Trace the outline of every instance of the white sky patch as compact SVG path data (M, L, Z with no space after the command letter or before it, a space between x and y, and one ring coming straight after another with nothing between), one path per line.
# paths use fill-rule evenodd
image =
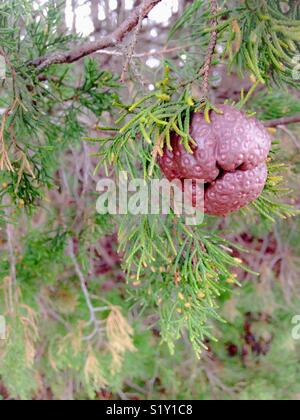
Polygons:
M94 32L94 27L90 15L91 12L90 7L84 0L78 0L78 6L76 9L76 31L84 36L88 36L90 34ZM73 18L74 18L72 6L72 0L67 0L66 5L66 24L69 29L71 29L73 24Z
M156 38L158 36L158 32L156 28L152 28L154 29L151 29L150 33L151 37Z
M132 10L134 4L134 0L125 0L125 9L128 10Z
M219 87L221 85L222 81L222 75L221 77L220 73L218 69L214 69L216 70L213 70L212 74L213 76L213 80L211 81L211 85L215 87Z
M117 0L109 0L109 6L112 11L116 10L118 5Z
M66 23L67 27L71 29L72 27L73 18L72 7L72 0L67 0L66 3L65 16L66 14Z
M149 67L154 69L155 68L159 67L160 63L160 60L154 57L150 57L148 60L147 58L146 65Z
M46 5L47 0L41 0L39 1L35 1L33 2L33 6L34 10L39 10L42 4L42 7L45 3Z
M85 36L87 36L92 33L94 32L94 27L91 19L90 14L91 13L89 4L84 4L76 9L77 20L76 23L76 29L77 31Z
M89 2L85 0L78 0L76 11L76 28L77 32L86 36L90 35L94 30L93 24L90 15L91 11ZM159 24L167 25L173 13L178 12L179 0L162 0L162 2L155 6L149 14L149 19ZM72 29L73 21L73 17L72 0L66 0L66 24L69 29ZM105 10L104 6L100 4L99 9L99 20L104 21L106 18ZM118 5L117 0L109 0L109 7L111 11L117 10ZM125 0L125 9L130 10L133 8L134 0ZM151 37L157 37L159 32L155 29L151 29Z
M224 47L223 46L218 44L216 47L217 52L220 54L222 54L224 51Z
M148 88L150 91L154 91L155 90L155 86L152 84L151 83L148 87Z
M103 5L101 5L100 4L99 9L98 17L100 21L104 21L106 18L105 9Z
M154 21L157 23L167 23L172 16L172 14L178 12L179 2L178 0L163 0L163 1L154 7L149 14L149 19Z

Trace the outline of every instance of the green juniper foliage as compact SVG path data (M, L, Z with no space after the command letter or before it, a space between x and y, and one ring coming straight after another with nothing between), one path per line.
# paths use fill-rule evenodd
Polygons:
M211 112L220 112L212 94L202 91L206 80L207 54L213 33L217 31L217 47L210 58L211 66L225 66L226 71L251 81L247 92L241 88L240 98L227 98L227 102L264 121L296 115L300 112L298 85L295 75L296 58L300 53L300 2L290 2L288 9L279 1L220 1L214 15L209 1L195 0L186 7L165 40L167 46L178 48L176 58L162 58L152 92L141 92L140 86L131 85L134 100L126 101L119 75L101 68L95 59L88 57L78 63L49 65L41 71L35 64L36 59L73 48L85 40L62 29L62 4L49 0L41 7L34 1L4 0L0 6L0 54L6 62L6 77L1 81L0 170L0 272L1 280L0 311L7 319L8 339L0 343L0 379L11 398L44 398L47 389L53 398L105 398L106 392L121 398L124 392L137 392L140 398L196 398L286 399L299 394L298 347L287 335L291 312L297 310L293 278L281 288L283 271L269 242L286 243L286 254L293 268L300 262L296 234L298 225L295 193L290 187L299 172L293 146L283 150L278 129L268 164L269 176L265 190L259 199L242 211L223 221L209 216L201 226L186 226L183 219L171 212L167 215L112 216L96 214L96 189L91 174L117 177L121 171L127 171L131 178L161 178L157 160L164 147L171 149L171 134L176 131L191 154L190 120L193 113L201 110L209 123ZM274 264L269 272L261 261L250 265L251 258L259 249L259 237L266 237L266 251ZM108 266L113 258L117 273L112 275ZM266 284L265 295L259 292L261 283ZM256 342L247 338L255 329ZM99 265L96 258L104 258L105 264ZM284 379L276 371L287 371ZM245 239L245 230L252 234Z

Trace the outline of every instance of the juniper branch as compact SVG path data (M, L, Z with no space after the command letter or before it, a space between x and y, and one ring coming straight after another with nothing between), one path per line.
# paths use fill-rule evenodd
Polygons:
M63 53L56 53L52 55L40 57L30 63L36 67L38 71L42 71L46 68L53 64L57 64L72 63L103 49L114 47L120 43L139 23L140 19L144 19L149 13L161 0L145 0L145 2L139 7L134 10L130 15L114 32L94 42L89 42L77 47L70 51Z

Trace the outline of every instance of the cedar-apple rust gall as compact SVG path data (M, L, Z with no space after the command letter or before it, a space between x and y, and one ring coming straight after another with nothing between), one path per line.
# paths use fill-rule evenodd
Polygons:
M163 155L158 159L161 170L168 180L179 179L183 182L186 179L200 179L205 183L204 198L204 212L210 215L222 217L239 210L257 199L261 194L265 186L268 174L267 161L271 146L271 135L261 122L230 105L220 105L208 115L202 112L195 112L192 117L190 125L190 135L194 142L191 146L191 153L187 150L179 134L174 131L171 136L170 146L165 146ZM193 190L194 195L197 190Z
M170 144L165 146L157 161L165 178L148 180L142 179L129 179L127 172L121 172L117 181L108 178L98 181L97 190L101 194L97 202L97 211L101 214L124 215L129 214L136 215L166 215L172 212L179 216L185 216L187 225L198 225L203 222L204 214L221 217L226 216L241 209L257 199L261 194L265 186L268 175L267 163L271 145L271 135L261 122L254 118L229 105L222 105L207 115L202 112L195 112L192 117L190 125L190 136L194 140L187 149L179 132L175 131L171 134Z

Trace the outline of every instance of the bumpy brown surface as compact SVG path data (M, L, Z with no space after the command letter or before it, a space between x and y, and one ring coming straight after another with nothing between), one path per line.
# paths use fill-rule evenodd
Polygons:
M193 147L193 154L188 153L180 141L180 137L174 132L171 139L172 151L165 149L164 154L159 160L160 167L167 178L171 181L175 179L185 180L186 179L202 180L206 183L205 194L205 212L212 215L224 216L241 208L258 198L264 188L267 177L267 169L266 162L271 146L271 138L267 130L256 118L250 117L229 105L218 106L223 111L223 115L211 112L211 124L206 122L202 113L195 113L191 121L190 134L198 145Z

